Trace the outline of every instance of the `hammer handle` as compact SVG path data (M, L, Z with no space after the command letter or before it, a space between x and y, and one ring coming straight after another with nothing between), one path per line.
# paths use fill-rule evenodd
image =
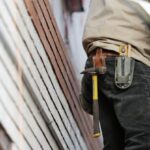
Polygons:
M97 75L93 75L92 77L93 85L93 125L94 131L93 136L95 137L99 137L100 135L99 120L99 110L98 95L98 76Z

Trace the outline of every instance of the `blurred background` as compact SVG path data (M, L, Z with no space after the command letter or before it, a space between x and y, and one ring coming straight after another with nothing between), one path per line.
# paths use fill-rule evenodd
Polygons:
M53 12L57 22L60 32L68 50L69 56L71 58L73 66L74 64L76 76L80 83L81 76L80 73L83 69L85 64L86 59L86 55L84 50L82 46L82 36L84 28L84 24L86 20L86 18L88 11L90 0L58 0L52 1L54 0L49 0L51 4Z

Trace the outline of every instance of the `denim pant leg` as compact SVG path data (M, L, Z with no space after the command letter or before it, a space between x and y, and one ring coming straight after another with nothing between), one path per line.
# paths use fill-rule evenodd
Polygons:
M101 86L100 87L101 97L105 97L105 98L109 103L108 107L104 107L107 109L110 109L109 106L111 104L112 113L109 112L110 117L110 119L113 114L116 118L116 121L118 121L118 129L114 128L115 131L111 133L107 133L109 128L112 128L112 131L114 125L110 123L109 127L107 128L106 129L105 124L107 127L107 119L106 114L100 117L102 128L104 134L104 138L105 150L113 150L112 148L108 148L107 149L108 145L112 146L116 142L110 143L115 140L114 139L110 140L108 135L106 134L113 134L122 132L122 128L124 132L121 139L123 139L122 146L124 142L124 149L127 150L150 150L150 67L147 66L140 62L136 61L135 66L135 71L132 86L129 88L125 90L121 90L115 87L114 80L115 63L114 59L109 59L111 60L107 60L107 64L108 70L106 74L100 78L100 82ZM118 145L120 145L120 141L118 139ZM122 150L119 148L115 149L118 150ZM100 102L101 106L102 102ZM106 113L106 109L104 112ZM119 135L118 137L122 135ZM111 136L114 137L116 136Z
M112 101L111 101L101 93L100 95L101 95L99 100L100 116L100 122L102 130L104 145L104 150L124 150L124 132L117 118L114 110Z

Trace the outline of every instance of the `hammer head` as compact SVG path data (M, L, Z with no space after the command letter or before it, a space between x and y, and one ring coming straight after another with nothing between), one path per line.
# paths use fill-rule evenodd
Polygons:
M92 74L90 75L97 74L104 74L106 71L106 67L105 66L101 66L103 67L95 68L94 67L86 69L82 72L80 73L83 74Z

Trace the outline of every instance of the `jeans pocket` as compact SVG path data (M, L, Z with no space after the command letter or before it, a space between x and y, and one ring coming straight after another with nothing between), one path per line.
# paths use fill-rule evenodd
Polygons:
M135 73L133 74L140 76L141 76L141 75L146 77L147 79L147 76L150 80L150 67L141 62L137 61L136 60L135 67Z
M141 75L137 74L139 75L134 75L133 83L132 88L133 90L134 88L137 92L137 95L141 95L145 98L143 99L146 100L146 102L150 110L150 78L145 75Z

